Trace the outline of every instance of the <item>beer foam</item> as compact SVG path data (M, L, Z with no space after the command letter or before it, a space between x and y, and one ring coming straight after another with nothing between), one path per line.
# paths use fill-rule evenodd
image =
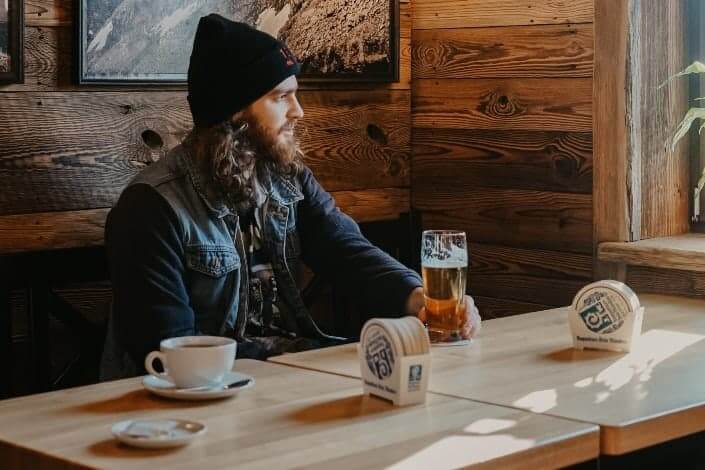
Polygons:
M463 268L467 267L467 261L455 259L440 260L436 259L429 259L422 261L422 267L431 268L435 268L454 269Z

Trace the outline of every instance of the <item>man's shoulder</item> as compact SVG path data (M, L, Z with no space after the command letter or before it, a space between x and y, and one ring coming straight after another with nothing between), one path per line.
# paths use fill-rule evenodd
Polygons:
M305 197L311 195L311 193L315 193L321 187L316 178L313 172L307 165L303 165L301 169L297 174L296 178L296 183L299 189L303 192Z

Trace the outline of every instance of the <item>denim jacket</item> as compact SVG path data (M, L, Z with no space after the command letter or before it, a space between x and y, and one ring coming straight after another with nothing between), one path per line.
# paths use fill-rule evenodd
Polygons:
M168 337L201 334L228 336L241 340L246 326L248 270L237 214L230 211L208 183L206 177L192 161L184 147L178 145L164 158L144 170L130 182L109 214L106 225L106 242L114 294L101 370L103 380L144 373L142 361L148 352L159 347L159 341ZM409 293L421 284L419 276L373 245L361 234L356 223L337 208L333 199L318 183L306 167L302 173L291 178L267 171L259 172L260 182L267 194L263 209L263 247L271 261L281 297L294 313L291 327L304 338L331 338L317 327L299 295L301 262L315 271L334 278L361 296L369 316L401 316Z

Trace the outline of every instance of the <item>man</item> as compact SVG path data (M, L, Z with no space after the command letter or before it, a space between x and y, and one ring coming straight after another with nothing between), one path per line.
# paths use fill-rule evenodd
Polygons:
M266 358L270 355L336 344L345 340L322 333L312 319L299 295L301 262L357 293L365 310L374 316L418 315L422 311L423 295L419 276L365 240L354 221L339 211L329 193L323 190L303 161L294 132L296 123L305 115L296 98L298 63L286 46L265 33L213 14L199 20L188 72L188 99L195 126L190 135L163 159L141 172L127 187L106 220L106 241L115 292L102 368L103 380L143 373L143 357L166 337L202 334L229 336L238 339L238 357ZM479 317L469 296L465 305L479 327ZM472 332L469 322L464 331L468 337Z

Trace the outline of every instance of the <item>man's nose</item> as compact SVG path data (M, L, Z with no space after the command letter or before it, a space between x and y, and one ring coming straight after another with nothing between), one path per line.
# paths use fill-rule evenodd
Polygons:
M300 119L304 116L304 112L297 98L293 96L292 104L289 110L288 117L292 119Z

